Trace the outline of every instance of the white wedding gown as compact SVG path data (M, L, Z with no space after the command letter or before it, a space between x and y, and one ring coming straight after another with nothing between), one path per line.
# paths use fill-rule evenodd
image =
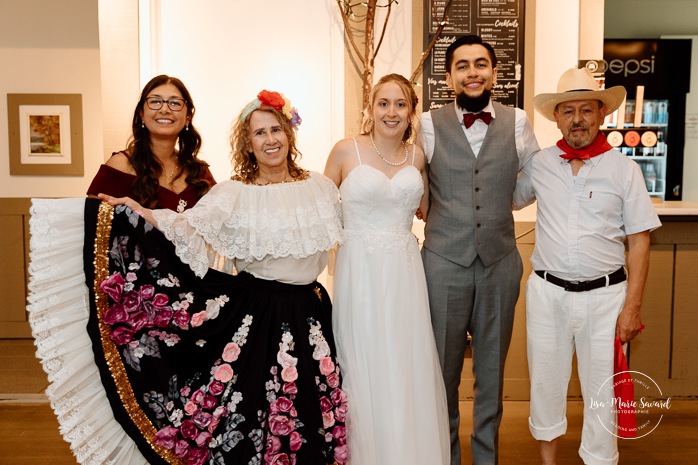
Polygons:
M349 173L340 187L345 231L345 242L338 252L335 275L333 326L340 364L344 375L343 386L348 396L347 439L350 465L432 465L449 464L450 444L445 391L432 331L424 271L416 237L411 232L412 222L424 190L421 174L414 166L408 165L390 178L380 171L366 164L361 164Z

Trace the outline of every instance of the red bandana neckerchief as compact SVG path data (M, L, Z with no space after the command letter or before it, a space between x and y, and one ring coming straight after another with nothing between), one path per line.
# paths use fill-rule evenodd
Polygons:
M586 160L599 155L607 151L612 149L612 147L608 142L603 134L600 131L593 143L586 147L579 149L572 148L564 138L558 141L556 145L564 152L560 157L567 160L576 159Z

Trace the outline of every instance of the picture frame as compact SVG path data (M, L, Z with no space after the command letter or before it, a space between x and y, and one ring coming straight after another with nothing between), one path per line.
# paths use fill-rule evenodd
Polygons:
M84 172L82 100L82 94L7 94L10 175L53 176L82 176Z

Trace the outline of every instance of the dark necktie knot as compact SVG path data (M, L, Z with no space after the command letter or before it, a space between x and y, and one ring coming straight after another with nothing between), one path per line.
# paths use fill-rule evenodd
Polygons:
M492 118L491 112L479 112L477 113L463 113L463 121L466 128L470 128L477 119L481 119L485 124L489 125Z

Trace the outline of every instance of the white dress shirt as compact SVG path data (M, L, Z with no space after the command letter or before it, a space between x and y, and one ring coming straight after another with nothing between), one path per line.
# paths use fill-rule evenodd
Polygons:
M514 203L517 208L537 200L537 218L535 234L535 246L531 261L535 270L547 271L565 280L584 280L593 279L612 272L625 265L625 252L624 239L628 235L654 229L661 225L646 188L643 176L637 163L614 149L586 161L575 177L572 173L572 166L559 156L564 152L555 145L537 153L520 175L514 195Z
M540 149L535 137L532 127L525 112L519 108L515 108L515 133L516 147L519 158L519 169L521 169L532 156L536 152ZM476 158L481 148L489 126L481 120L477 119L470 128L466 128L463 122L463 114L468 113L454 104L456 115L466 136ZM420 122L421 142L427 161L431 162L434 150L435 140L433 121L430 112L425 112L421 115ZM482 111L490 112L493 119L497 118L491 100Z

